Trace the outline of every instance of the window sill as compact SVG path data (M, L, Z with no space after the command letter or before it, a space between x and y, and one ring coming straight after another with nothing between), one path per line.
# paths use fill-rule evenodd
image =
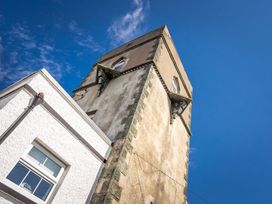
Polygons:
M4 179L0 184L0 190L1 190L11 196L25 203L32 204L33 203L42 204L46 204L47 202L48 201L43 201L39 199L33 195L28 192L24 189L22 187L18 186L12 182L7 179ZM50 194L48 197L49 198Z

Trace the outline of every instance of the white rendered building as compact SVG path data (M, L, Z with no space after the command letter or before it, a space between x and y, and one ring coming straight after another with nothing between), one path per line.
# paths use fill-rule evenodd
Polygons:
M111 149L111 143L107 136L103 133L77 104L52 77L45 69L43 69L19 81L0 93L0 199L0 203L81 203L89 203L97 182L99 176Z

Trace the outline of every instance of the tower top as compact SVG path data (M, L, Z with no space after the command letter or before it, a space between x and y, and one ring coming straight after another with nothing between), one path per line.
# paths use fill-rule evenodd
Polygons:
M94 98L96 94L100 95L106 86L108 80L121 76L150 65L154 67L165 90L169 95L170 98L178 98L187 99L187 101L192 101L192 87L183 66L166 25L161 27L150 32L124 44L112 50L101 56L101 57L94 65L92 70L88 74L77 89L73 91L77 98L84 97L85 93L90 93L90 88L93 92L92 97ZM187 123L185 125L190 135L190 113L189 108L182 114L184 119ZM91 87L100 87L98 90L91 89ZM172 92L177 93L175 97L170 93ZM106 76L106 78L101 79L101 75ZM137 81L137 76L132 79ZM133 83L130 79L129 83Z
M167 85L173 80L166 76L174 75L173 70L175 70L177 76L180 82L184 88L186 93L184 96L191 98L192 96L192 87L183 66L168 29L166 25L161 27L143 35L132 40L102 55L94 65L92 71L97 70L97 64L101 64L112 69L117 67L118 63L124 61L121 72L127 71L148 63L152 63L161 67L160 72L164 79ZM74 92L80 89L84 88L90 84L97 83L96 79L89 73L80 85ZM159 56L162 54L164 56Z
M115 48L101 56L99 60L98 59L98 63L100 63L109 59L113 57L136 47L142 45L142 44L150 41L162 36L164 34L169 36L170 38L170 34L166 25L163 26L145 34L138 37L116 48Z
M122 57L126 57L132 59L134 59L127 63L123 70L127 70L140 65L151 61L156 63L156 55L162 46L167 49L168 54L176 68L179 73L179 78L183 81L183 85L185 88L188 96L191 97L192 95L192 87L183 66L178 53L176 49L167 26L165 25L145 34L134 39L108 52L101 56L97 63L103 64L109 67L112 67L113 63L117 61Z

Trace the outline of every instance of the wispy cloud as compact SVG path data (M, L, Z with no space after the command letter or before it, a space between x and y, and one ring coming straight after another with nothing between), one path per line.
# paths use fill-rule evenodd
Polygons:
M93 37L80 27L76 21L71 21L68 26L68 30L71 35L69 36L79 48L72 51L57 46L59 42L55 42L54 37L47 35L39 35L47 30L47 25L40 24L31 26L31 30L27 23L17 23L6 29L5 32L0 34L0 86L2 87L12 83L21 78L43 67L47 68L50 73L58 80L60 80L69 74L73 73L77 73L76 76L79 76L80 72L79 70L74 70L74 68L69 61L72 53L79 57L82 57L83 53L92 51L93 52L101 52L105 50L95 41ZM67 29L67 27L58 25L53 25L56 30Z
M0 13L0 23L4 20L4 16Z
M115 20L112 24L107 30L113 44L116 44L128 41L130 40L140 33L142 29L142 25L146 16L146 12L148 9L148 0L144 1L145 0L133 0L134 8L135 9L129 12Z
M71 20L71 21L68 25L68 29L72 32L77 33L75 34L81 35L82 34L80 28L79 30L78 25L76 21L75 20Z
M189 150L190 155L189 158L190 156L189 164L190 168L197 168L197 164L194 159L195 156L193 155L197 154L198 150L196 147L192 147L192 145Z
M20 24L18 22L16 25L12 26L11 31L9 32L11 36L22 40L29 41L32 39L30 35L30 31L29 31Z
M85 31L79 27L78 23L74 20L73 20L68 24L68 28L70 32L74 34L74 39L75 43L81 47L86 48L94 52L103 52L104 50L104 48L99 45L94 39L92 35L89 34Z
M190 150L190 154L196 153L197 152L197 148L193 147L190 147L190 148L189 152Z
M2 43L2 38L0 35L0 81L3 81L4 77L6 74L5 69L4 71L3 60L3 53L4 49Z
M50 41L43 39L37 40L27 26L19 23L12 26L10 30L5 37L5 44L0 36L0 81L5 84L9 84L43 67L47 68L51 74L59 80L62 78L63 74L71 72L72 67L68 62L63 63L64 60L58 58L60 50L54 48L54 42L51 38Z

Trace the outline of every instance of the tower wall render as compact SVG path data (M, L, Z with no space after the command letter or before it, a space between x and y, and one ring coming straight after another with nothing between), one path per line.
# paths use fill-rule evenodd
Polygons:
M186 203L186 192L188 169L189 136L191 135L190 127L191 109L191 102L181 116L172 121L172 100L169 95L171 91L171 83L174 76L178 78L181 90L180 96L191 99L192 93L192 87L185 72L166 27L164 27L134 40L102 56L94 68L75 92L74 98L86 112L97 110L93 119L112 141L113 145L112 151L98 182L95 193L90 203ZM99 86L96 76L99 64L110 68L120 57L127 57L128 61L120 76L111 78L101 95L98 94Z
M127 168L126 172L122 173L120 179L119 184L122 189L122 193L120 199L120 203L153 203L183 203L185 200L184 190L187 185L187 166L188 160L187 155L189 140L186 130L182 124L181 120L175 120L173 124L170 124L170 102L158 76L154 68L150 68L149 75L142 92L127 138L131 138L131 141L128 139L132 147L132 151L122 150L126 152L125 160L127 164Z

